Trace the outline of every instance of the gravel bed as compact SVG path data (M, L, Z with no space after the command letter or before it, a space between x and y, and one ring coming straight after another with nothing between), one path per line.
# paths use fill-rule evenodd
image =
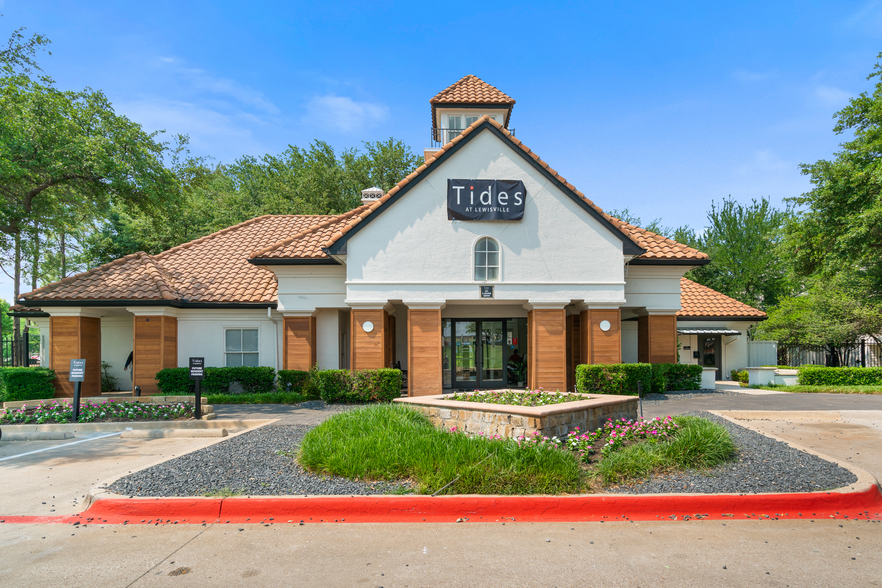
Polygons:
M616 487L605 491L614 493L642 494L657 493L763 493L778 492L787 493L826 490L842 487L857 482L857 476L838 465L797 449L707 412L691 412L687 415L699 416L721 424L728 430L737 448L737 454L735 460L708 470L690 470L671 474L654 476L641 483Z
M662 394L652 393L645 395L643 400L644 404L661 404L669 402L695 398L705 398L713 396L736 396L743 395L742 393L728 390L720 390L700 389L702 390L678 391L673 391Z
M220 492L247 495L359 495L382 494L410 489L409 484L380 482L372 483L358 482L335 476L322 477L307 472L295 462L291 454L300 444L305 434L312 426L304 425L272 426L268 425L124 477L113 483L108 489L117 494L142 497L181 496L200 496Z

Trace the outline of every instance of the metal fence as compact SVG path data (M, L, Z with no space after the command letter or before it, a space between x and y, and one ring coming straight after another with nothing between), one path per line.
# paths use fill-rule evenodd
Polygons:
M818 346L778 346L778 365L787 365L796 367L802 365L817 365L833 367L882 367L882 347L873 340L869 339L849 345L836 347Z
M36 366L40 365L40 342L38 336L32 336L26 332L16 339L13 335L7 335L0 338L0 366L5 367L32 366Z

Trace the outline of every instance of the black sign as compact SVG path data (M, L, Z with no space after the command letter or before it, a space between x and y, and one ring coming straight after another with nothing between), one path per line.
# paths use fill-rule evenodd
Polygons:
M483 286L482 284L481 289L481 298L493 298L493 286Z
M490 221L494 220L517 221L523 218L526 193L523 181L505 180L476 180L448 179L448 220L479 220Z
M200 380L204 378L204 357L189 357L189 380Z
M85 377L85 369L86 359L70 359L70 372L69 381L74 382L83 382Z

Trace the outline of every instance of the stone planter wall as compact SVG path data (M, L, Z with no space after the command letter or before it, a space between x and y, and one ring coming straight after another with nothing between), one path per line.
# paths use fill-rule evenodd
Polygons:
M548 437L563 437L577 427L583 432L598 429L609 419L637 419L638 399L632 396L605 396L595 397L590 400L539 407L526 407L445 400L441 395L431 396L395 399L395 402L406 404L426 415L436 427L448 430L452 428L469 433L482 432L486 435L498 435L508 438L516 438L520 436L531 436L535 432Z

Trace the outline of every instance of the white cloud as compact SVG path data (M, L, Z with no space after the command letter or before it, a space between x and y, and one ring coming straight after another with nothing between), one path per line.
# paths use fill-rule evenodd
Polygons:
M747 162L736 167L736 171L742 175L775 174L783 172L791 172L796 168L795 164L783 160L768 148L754 151L752 158Z
M775 76L775 72L756 72L743 69L739 69L732 73L732 78L739 82L746 83L754 83L764 81Z
M277 114L281 111L259 91L244 85L234 80L216 76L200 69L181 69L177 72L187 79L195 89L202 90L221 95L229 96L243 104L251 106L270 114Z
M267 151L254 136L252 129L259 121L246 113L237 113L229 114L201 105L190 102L151 97L128 101L115 102L115 110L140 124L148 132L165 130L166 134L160 136L159 140L169 141L172 135L180 133L190 135L190 147L194 153L209 153L219 161L228 163L244 154L261 154Z
M880 27L882 27L882 0L870 0L854 12L849 15L842 23L846 28L860 28L874 32L878 34Z
M387 119L389 108L382 104L356 101L348 97L330 94L328 95L314 97L306 106L307 111L306 122L329 128L342 133L349 133L372 127Z
M843 90L832 86L819 85L814 89L814 94L817 100L823 105L827 107L831 107L840 108L846 105L851 95Z

